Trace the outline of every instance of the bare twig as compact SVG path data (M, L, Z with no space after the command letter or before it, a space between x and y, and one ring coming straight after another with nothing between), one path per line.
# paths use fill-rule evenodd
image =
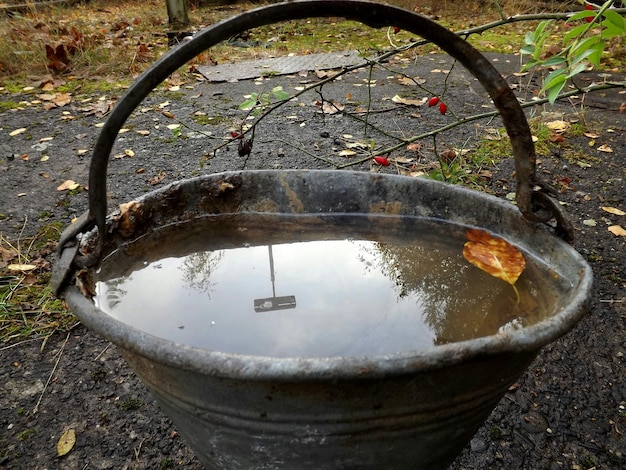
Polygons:
M38 412L39 406L41 402L49 384L51 381L60 361L62 354L71 334L69 331L61 348L57 354L56 361L52 370L49 375L46 383L33 410L32 414L36 414Z

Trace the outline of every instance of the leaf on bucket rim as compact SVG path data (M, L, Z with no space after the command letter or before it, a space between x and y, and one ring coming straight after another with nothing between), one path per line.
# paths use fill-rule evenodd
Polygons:
M135 225L135 215L140 213L143 208L143 204L138 201L131 201L127 203L123 203L119 205L120 212L119 225L118 227L119 231L123 236L128 235L133 233Z
M68 429L61 435L57 443L57 456L61 457L69 453L72 449L76 441L76 437L74 429Z
M514 285L525 268L526 263L523 255L519 249L505 240L500 238L495 237L485 231L477 229L468 229L466 233L467 241L464 246L463 255L467 261L474 265L485 272L510 284L514 289L519 303L519 293Z

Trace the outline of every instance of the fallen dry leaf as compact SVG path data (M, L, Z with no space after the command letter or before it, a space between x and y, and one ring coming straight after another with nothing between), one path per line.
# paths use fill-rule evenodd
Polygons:
M556 121L551 121L546 123L546 126L550 129L557 133L564 133L568 131L570 127L571 126L569 122L561 120L554 120Z
M610 232L616 236L626 236L626 230L622 227L619 225L613 225L609 227L608 228L609 232Z
M149 179L148 182L151 185L155 185L161 183L166 177L166 173L163 171L162 170L159 174Z
M37 266L30 264L10 264L6 267L9 271L18 272L24 272L31 271L37 268Z
M339 156L346 157L351 157L356 155L356 152L352 150L346 149L339 152Z
M423 84L427 81L425 79L418 77L410 78L412 77L403 76L399 78L398 77L398 82L403 85L406 86L414 86Z
M1 246L0 247L0 258L1 263L0 267L3 267L7 265L9 261L13 259L17 256L17 252L14 250L10 250L6 249Z
M20 134L26 131L28 129L24 128L19 128L9 133L9 136L15 136Z
M143 204L137 201L131 201L127 203L123 203L119 205L120 212L119 225L119 231L122 236L129 236L133 233L135 225L135 214L140 214L143 208Z
M336 101L328 102L329 101L325 101L322 105L322 112L325 114L330 114L330 115L338 113L344 110L345 106L340 103Z
M612 214L621 216L626 215L626 212L617 208L612 207L608 206L603 206L600 208L604 211Z
M57 443L57 456L61 457L69 453L72 449L76 441L76 437L74 429L68 429L61 435Z
M57 187L57 191L73 190L77 189L80 185L74 181L72 180L66 180Z
M605 144L601 144L597 149L599 151L607 153L613 153L613 151L611 147Z
M428 98L426 97L425 97L421 99L413 99L403 98L398 95L395 95L391 100L396 103L411 106L421 106L427 102Z
M525 259L521 251L511 244L503 239L495 237L485 231L477 229L468 229L466 233L467 241L464 246L463 253L465 259L483 271L508 283L514 288L519 303L519 293L514 285L525 268Z

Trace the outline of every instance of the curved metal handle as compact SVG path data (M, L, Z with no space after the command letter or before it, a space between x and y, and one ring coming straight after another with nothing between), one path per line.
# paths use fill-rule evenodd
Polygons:
M544 191L545 187L536 177L536 158L530 130L524 113L511 89L501 75L484 56L465 41L451 31L420 15L397 7L358 0L304 0L270 5L246 12L211 26L197 34L192 40L177 47L166 54L136 80L118 102L102 129L92 155L89 179L89 210L78 223L68 229L59 243L61 248L78 234L97 225L101 247L104 239L107 207L106 200L106 180L109 157L117 134L130 114L155 87L179 68L205 50L245 30L283 21L319 17L344 17L374 27L395 26L418 35L434 43L462 64L482 85L489 94L500 113L505 127L511 140L515 161L517 184L517 203L522 214L531 221L544 222L555 217L559 226L569 227L558 205L552 203Z

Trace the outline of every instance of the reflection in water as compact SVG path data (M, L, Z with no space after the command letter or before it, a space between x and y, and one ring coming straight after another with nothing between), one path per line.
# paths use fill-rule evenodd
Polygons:
M215 271L223 255L223 251L206 251L204 252L197 252L185 257L180 268L182 275L183 283L200 292L206 292L209 296L215 285L211 278L212 273Z
M198 347L226 352L279 357L294 356L320 357L373 355L428 348L437 344L493 334L502 326L513 321L533 322L539 320L538 305L550 301L536 286L531 262L519 282L523 301L517 306L514 293L510 286L479 271L464 260L457 245L453 251L419 245L413 239L412 244L358 240L332 240L277 244L272 246L269 262L267 245L201 252L178 258L164 258L126 276L98 282L96 302L107 313L154 335ZM259 314L255 301L276 298L293 298L293 306ZM551 305L542 305L542 311L549 313L555 305L553 300ZM270 298L270 285L274 290Z

